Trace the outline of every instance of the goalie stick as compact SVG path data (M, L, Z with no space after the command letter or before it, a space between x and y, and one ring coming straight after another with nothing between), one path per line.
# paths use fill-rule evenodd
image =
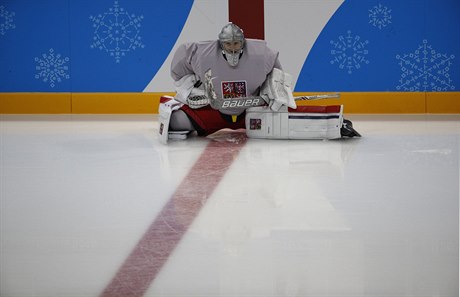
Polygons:
M245 108L259 106L267 105L267 103L262 96L252 96L250 97L228 98L214 98L210 100L210 104L212 108L216 109L235 108ZM340 94L336 93L337 94L328 94L318 95L304 96L294 97L295 101L306 100L316 100L334 98L340 98Z
M244 108L267 105L267 101L261 96L256 96L233 98L217 98L212 81L212 76L210 68L205 74L204 80L204 88L206 96L210 99L210 104L213 109L238 108ZM316 95L293 97L296 101L301 100L316 100L334 98L341 98L339 93L334 94L330 94Z

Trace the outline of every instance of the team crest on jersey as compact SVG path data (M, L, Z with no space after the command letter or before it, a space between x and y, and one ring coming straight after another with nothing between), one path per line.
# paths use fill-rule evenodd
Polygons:
M223 98L234 98L247 97L247 82L245 81L222 81L221 85Z

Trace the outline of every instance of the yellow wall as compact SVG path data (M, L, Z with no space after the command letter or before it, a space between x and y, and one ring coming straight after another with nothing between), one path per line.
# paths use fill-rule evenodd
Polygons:
M0 93L0 113L7 114L133 114L141 114L158 113L159 98L163 95L174 95L174 93ZM298 105L324 105L343 104L345 113L373 114L430 113L460 113L460 92L343 92L340 99L329 99L313 101L297 101ZM294 93L294 96L312 95L316 93Z

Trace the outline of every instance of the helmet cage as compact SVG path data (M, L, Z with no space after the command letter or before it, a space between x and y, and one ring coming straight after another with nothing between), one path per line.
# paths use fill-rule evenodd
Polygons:
M238 64L240 56L243 52L243 49L245 44L245 40L244 35L242 29L233 23L229 23L223 27L219 35L219 42L222 52L230 66L234 67ZM224 43L229 42L234 42L236 41L241 42L241 46L239 50L230 51L224 48Z

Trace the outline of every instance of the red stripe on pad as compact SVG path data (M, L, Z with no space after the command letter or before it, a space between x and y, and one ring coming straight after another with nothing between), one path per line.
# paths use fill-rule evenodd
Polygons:
M160 103L165 103L173 99L173 97L169 96L161 96L160 101Z
M289 113L339 113L341 109L341 105L331 105L329 106L298 106L296 109L288 108Z
M239 136L238 141L211 141L167 203L145 233L101 295L105 297L126 297L143 296L186 232L231 165L246 142L246 137Z

